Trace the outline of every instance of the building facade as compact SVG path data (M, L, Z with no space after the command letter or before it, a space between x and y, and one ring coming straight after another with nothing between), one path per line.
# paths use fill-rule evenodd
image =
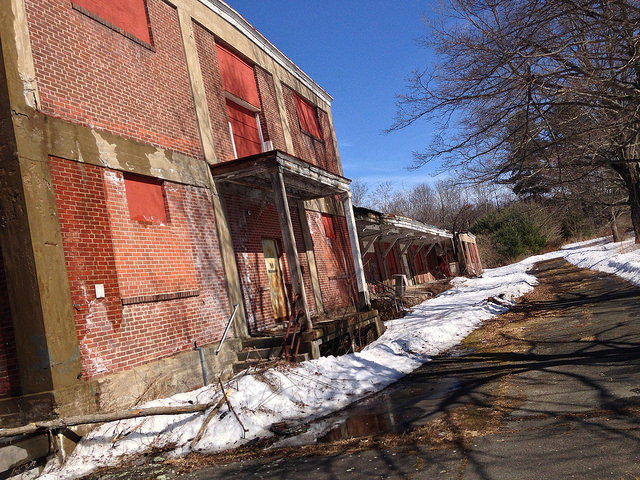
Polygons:
M225 2L215 0L0 0L0 68L0 213L0 416L6 426L49 416L127 407L146 399L195 388L202 382L195 345L215 349L237 304L232 330L219 355L207 354L207 368L220 373L233 360L243 338L281 326L298 308L307 327L338 312L367 309L368 299L347 179L343 177L331 115L331 97Z

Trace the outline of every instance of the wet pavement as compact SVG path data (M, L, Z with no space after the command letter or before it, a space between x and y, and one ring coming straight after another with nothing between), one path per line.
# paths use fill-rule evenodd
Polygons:
M284 440L274 446L288 449L265 451L256 458L194 471L199 462L192 461L187 479L307 479L403 478L428 479L549 479L590 478L633 479L640 477L640 289L609 275L577 269L560 259L539 263L534 272L541 285L512 311L471 335L461 349L436 358L387 389L336 414L310 424L306 434ZM315 443L313 448L300 445Z

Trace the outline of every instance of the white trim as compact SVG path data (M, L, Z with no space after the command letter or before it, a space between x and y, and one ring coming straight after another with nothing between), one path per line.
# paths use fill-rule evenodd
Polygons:
M261 109L251 104L229 92L228 91L224 91L225 98L255 113L261 112Z
M235 160L236 159L238 158L233 131L231 122L229 120L228 126L229 124L229 132L231 137L234 155Z
M259 112L255 112L255 117L257 125L257 129L259 133L260 142L261 144L261 151L264 152L268 151L266 147L262 130L262 127L260 123Z
M198 0L204 5L236 28L274 60L295 77L316 95L330 106L333 98L307 74L260 33L245 19L236 11L224 2L220 0Z

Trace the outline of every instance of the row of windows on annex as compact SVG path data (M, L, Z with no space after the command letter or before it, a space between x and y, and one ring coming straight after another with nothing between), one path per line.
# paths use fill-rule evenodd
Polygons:
M253 65L252 65L223 45L216 43L216 48L223 88L225 92L227 113L229 120L229 129L233 145L235 158L240 158L261 153L273 149L271 142L265 141L260 117L261 109L260 95ZM295 92L295 106L299 130L313 137L323 142L323 134L319 121L317 108ZM303 159L310 161L314 159Z

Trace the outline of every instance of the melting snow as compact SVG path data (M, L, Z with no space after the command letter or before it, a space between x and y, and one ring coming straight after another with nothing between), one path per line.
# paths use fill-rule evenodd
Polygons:
M486 271L480 279L456 278L452 289L417 306L404 318L387 322L387 330L383 336L360 352L339 357L326 357L285 368L272 369L259 376L250 374L239 377L228 383L231 402L248 432L244 432L238 422L225 405L209 424L201 440L191 448L191 444L208 413L152 417L115 422L100 426L83 439L62 467L50 461L41 479L75 478L85 475L99 467L113 465L123 456L141 453L152 447L175 446L174 455L181 455L190 451L215 452L238 446L257 437L271 436L269 425L282 421L308 421L344 407L365 395L378 391L412 371L435 355L454 346L484 321L504 312L513 301L533 289L538 281L527 271L538 261L562 256L577 266L615 274L640 285L640 251L632 249L633 243L612 244L599 240L564 246L563 250L529 258L518 263ZM209 403L221 395L214 385L198 390L147 403L144 407ZM486 301L490 297L501 297L505 306Z

